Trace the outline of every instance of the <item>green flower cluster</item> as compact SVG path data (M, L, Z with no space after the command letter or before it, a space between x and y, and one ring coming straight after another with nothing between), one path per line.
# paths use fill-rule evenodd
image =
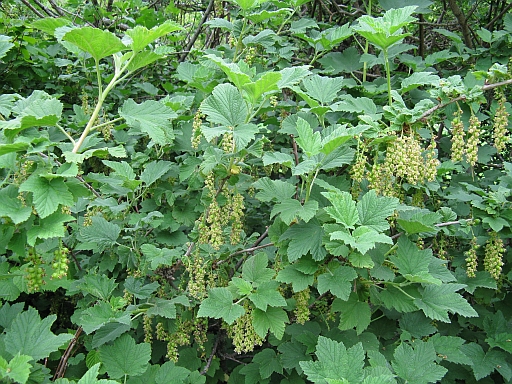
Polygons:
M479 247L479 246L476 242L476 237L473 237L470 244L471 244L471 248L467 251L465 253L466 268L466 272L468 277L472 278L476 277L476 274L478 262L477 251Z
M309 305L310 293L310 289L309 287L301 291L297 292L293 295L296 301L296 306L294 312L296 318L296 322L300 324L305 324L305 322L309 321L310 313Z
M42 267L43 261L39 254L38 256L33 248L28 250L28 255L27 259L29 263L25 271L26 272L25 277L27 284L28 292L38 292L44 284L43 278L45 274L44 268Z
M465 150L466 152L466 158L468 162L471 166L475 165L478 158L478 150L480 130L481 123L478 118L474 115L472 115L469 120L469 126L467 134L467 142Z
M451 123L452 131L452 139L451 156L451 160L454 162L462 161L465 151L466 146L465 143L465 136L464 125L460 117L461 117L462 112L459 108L458 111Z
M485 246L484 269L491 274L491 275L495 280L499 280L504 263L503 260L503 256L505 249L503 241L496 232L491 232L491 235Z
M229 337L232 338L235 352L240 353L253 351L255 346L260 346L263 344L263 340L256 332L252 323L252 310L249 305L245 304L244 306L245 310L245 314L240 317L231 325L227 325L227 332Z
M64 247L60 247L60 248L54 251L54 257L51 265L53 270L51 277L53 279L60 279L66 276L68 271L68 265L69 261L68 259L69 249Z
M509 114L506 109L505 105L506 99L504 93L502 89L497 89L495 94L498 106L495 112L493 123L493 136L494 144L498 152L500 152L504 149L506 144L508 140L508 124Z

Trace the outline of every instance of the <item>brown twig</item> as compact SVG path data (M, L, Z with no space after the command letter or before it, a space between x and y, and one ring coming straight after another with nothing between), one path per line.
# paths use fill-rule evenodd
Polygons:
M466 99L466 95L461 95L452 99L447 102L439 104L429 109L423 113L417 121L423 120L430 115L436 111L443 108L452 103ZM486 84L482 87L482 91L486 91L503 86L512 84L512 79L508 79L497 83Z
M510 4L503 8L501 12L496 16L487 24L485 28L487 29L491 29L494 25L495 22L504 15L511 9L512 9L512 3L510 3Z
M46 17L45 16L29 3L28 0L21 0L23 4L24 4L33 12L39 17L42 18Z
M78 175L74 177L76 178L81 182L92 192L97 196L95 197L101 197L101 194L94 189L94 187L85 181L82 176ZM45 154L41 152L39 152L39 155L44 158L47 159L49 159L49 157ZM63 164L59 162L60 161L54 159L55 163L59 166L60 166Z
M179 58L179 62L183 62L186 58L188 54L198 38L204 24L207 20L210 14L213 9L215 1L214 0L210 0L210 1L196 30L194 34L190 40L189 41L185 49L185 53Z
M55 17L58 16L54 14L50 9L45 6L38 0L33 0L41 9L51 17Z
M71 340L60 360L57 368L55 373L53 377L53 381L57 380L56 379L64 377L65 371L67 366L67 362L73 351L73 349L77 342L80 335L81 335L82 331L82 327L79 327L76 331L74 336Z
M215 355L217 351L218 345L219 345L222 333L220 332L219 332L216 337L215 343L214 343L211 354L210 355L205 366L201 372L200 373L201 375L205 375L207 372Z

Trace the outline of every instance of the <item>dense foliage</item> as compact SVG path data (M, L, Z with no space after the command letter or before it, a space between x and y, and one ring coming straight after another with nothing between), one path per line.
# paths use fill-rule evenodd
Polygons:
M188 2L10 0L0 6L0 381L22 383L331 383L512 383L512 255L510 248L512 213L511 103L512 7L507 1L401 0L326 2L319 0L248 0Z

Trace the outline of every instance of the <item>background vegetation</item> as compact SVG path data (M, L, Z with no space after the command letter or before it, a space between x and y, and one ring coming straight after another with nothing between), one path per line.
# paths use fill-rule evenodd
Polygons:
M104 1L8 0L0 3L0 380L19 383L332 383L510 383L512 379L511 204L512 168L509 133L512 36L512 5L508 1L402 0L333 1L317 0Z

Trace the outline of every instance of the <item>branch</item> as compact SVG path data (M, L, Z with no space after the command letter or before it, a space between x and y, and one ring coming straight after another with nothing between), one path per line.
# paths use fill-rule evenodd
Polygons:
M466 99L466 95L461 95L457 97L448 101L449 102L439 104L429 109L422 114L416 121L424 120L427 117L439 109L443 108L452 103ZM500 82L490 84L486 84L482 87L482 91L486 91L503 86L510 85L512 84L512 79L508 79Z
M45 18L45 16L29 3L28 0L21 0L27 7L39 17L41 18Z
M222 332L219 332L216 337L216 339L210 355L204 368L200 373L201 375L205 375L207 372L210 366L214 356L216 353L221 337Z
M33 0L41 9L51 17L56 17L56 16L50 9L45 6L38 0Z
M487 24L485 28L488 29L492 28L493 27L495 22L504 15L508 12L508 10L512 9L512 4L511 2L508 6L504 7L504 9L495 17Z
M457 19L461 28L462 33L464 41L467 47L473 49L473 43L471 39L471 35L470 30L468 26L467 20L457 3L457 0L448 0L448 3L454 15Z
M180 57L179 62L183 62L186 58L188 55L188 53L191 49L195 43L201 31L204 24L207 20L210 14L213 9L215 0L210 0L210 1L207 8L204 13L194 34L186 46L184 54Z
M64 377L64 374L67 366L67 362L69 358L71 355L73 349L77 342L79 337L82 332L82 327L79 327L76 331L74 336L71 340L60 360L57 368L55 373L53 377L53 381L57 380L56 379Z
M92 193L96 195L96 197L101 197L101 194L94 189L94 187L84 180L82 176L78 175L74 177L76 178L86 186ZM45 154L41 152L39 152L39 155L42 157L46 159L49 159L49 157ZM59 166L60 166L63 164L59 162L60 161L54 159L55 163Z
M62 9L52 0L48 0L48 1L60 16L64 16L64 13Z

